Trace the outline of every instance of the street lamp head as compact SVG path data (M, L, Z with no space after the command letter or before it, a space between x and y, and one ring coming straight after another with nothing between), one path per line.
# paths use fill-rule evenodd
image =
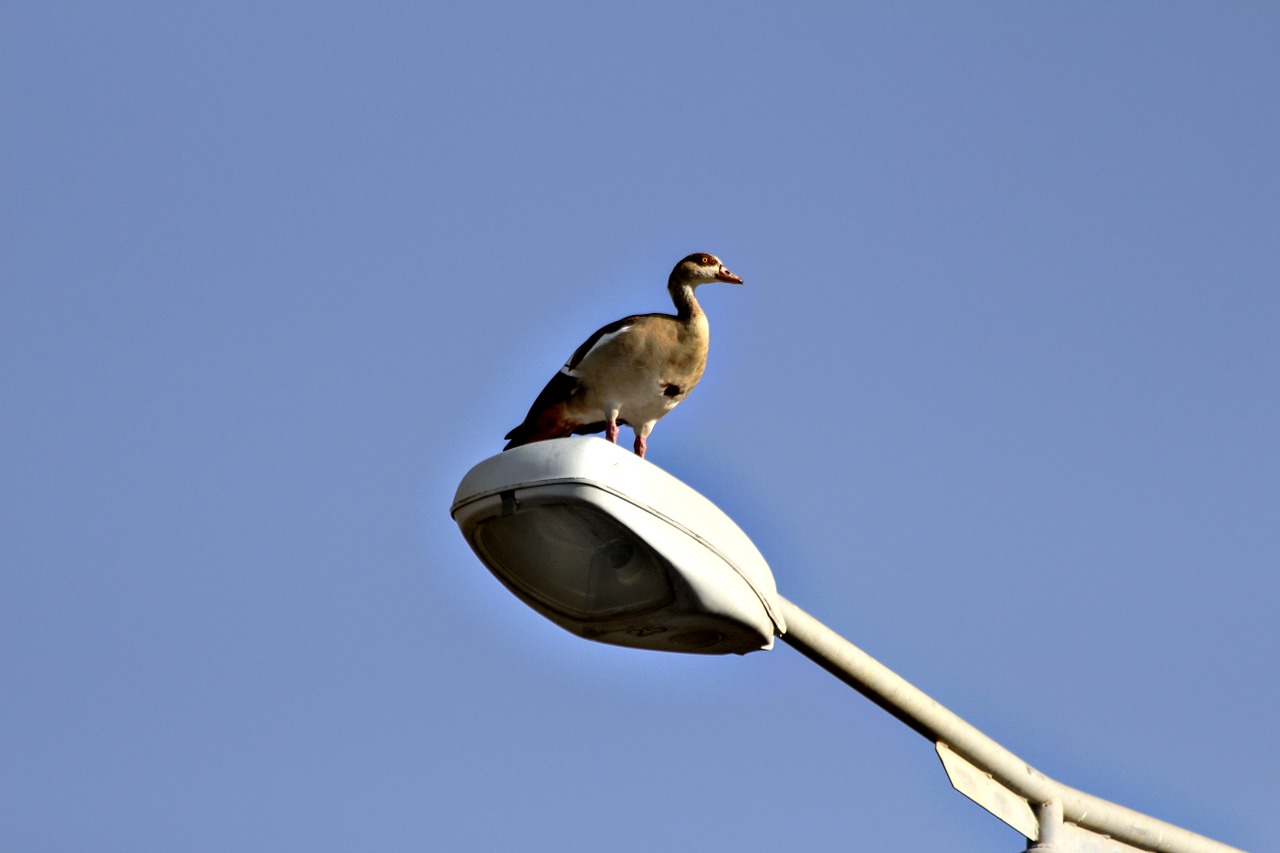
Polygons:
M555 623L586 639L631 647L701 654L743 653L771 647L774 635L784 631L774 580L766 562L743 532L721 511L695 491L652 464L598 437L541 441L504 452L478 463L461 481L451 512L476 555L514 595Z

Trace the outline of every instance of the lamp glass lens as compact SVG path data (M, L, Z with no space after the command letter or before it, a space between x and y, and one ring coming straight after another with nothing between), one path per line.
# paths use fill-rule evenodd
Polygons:
M601 619L652 611L669 603L674 596L662 561L652 549L623 526L591 506L575 504L546 504L523 507L513 514L490 518L477 525L475 541L487 564L520 590L552 609L580 619Z

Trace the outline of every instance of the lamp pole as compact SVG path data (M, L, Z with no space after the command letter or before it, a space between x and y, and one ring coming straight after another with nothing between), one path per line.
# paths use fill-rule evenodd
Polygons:
M793 603L779 595L777 600L787 627L781 639L935 744L953 786L1034 842L1026 849L1040 853L1069 853L1073 851L1149 851L1159 853L1239 853L1238 849L1075 789L1047 777Z

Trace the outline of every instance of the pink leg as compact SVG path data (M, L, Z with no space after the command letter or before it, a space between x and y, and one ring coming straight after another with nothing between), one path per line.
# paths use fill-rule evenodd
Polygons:
M639 457L644 458L646 450L646 438L644 435L637 433L635 437L634 446L634 451Z
M606 429L605 431L607 440L616 444L619 433L619 428L615 418L610 418L606 423Z

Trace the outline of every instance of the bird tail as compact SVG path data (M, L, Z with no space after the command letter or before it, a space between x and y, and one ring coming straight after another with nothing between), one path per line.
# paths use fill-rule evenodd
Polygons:
M572 434L572 429L539 428L539 424L526 421L510 431L504 438L508 439L508 443L503 447L504 451L527 444L538 441L567 436Z
M581 425L568 415L568 401L579 388L578 379L559 371L547 384L535 400L523 422L511 430L505 437L508 441L503 451L534 442L573 435Z

